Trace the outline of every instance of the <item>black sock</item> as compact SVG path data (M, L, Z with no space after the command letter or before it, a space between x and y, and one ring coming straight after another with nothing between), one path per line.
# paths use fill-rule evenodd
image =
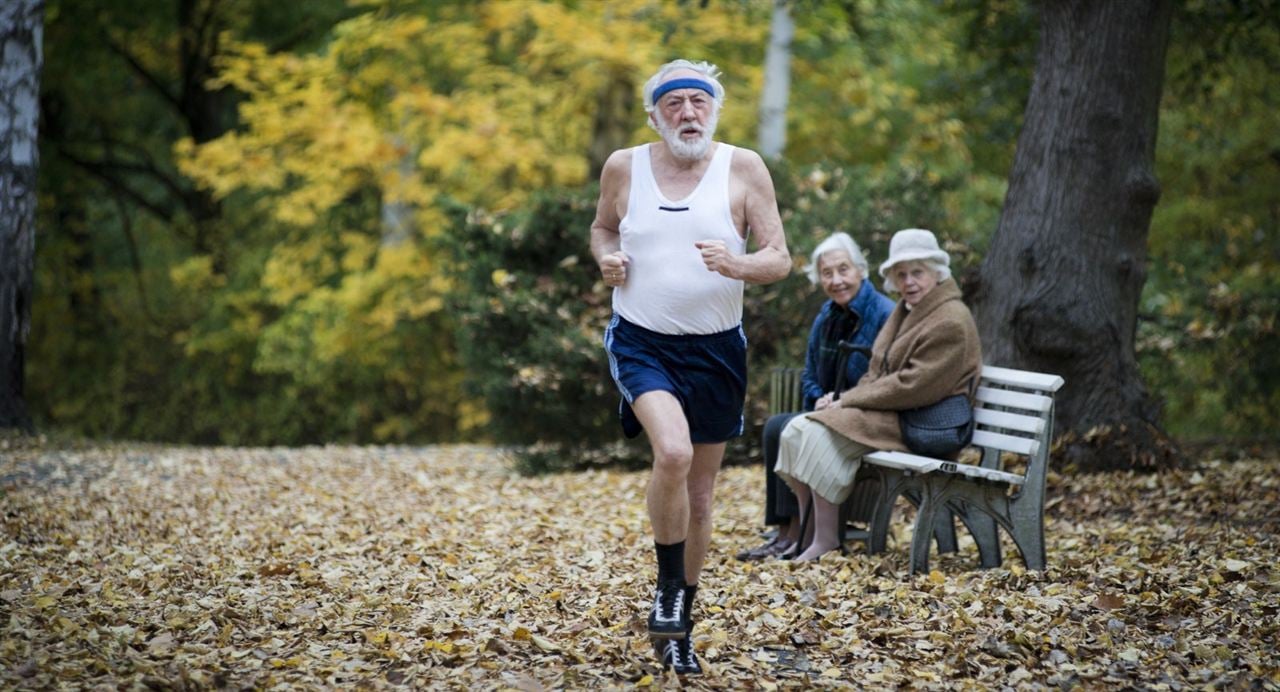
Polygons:
M655 541L655 547L658 563L658 582L677 581L683 584L685 580L684 562L685 545L684 541L668 545L660 544Z
M686 584L684 595L684 611L689 621L689 633L691 633L693 624L692 611L694 601L698 588L698 584Z

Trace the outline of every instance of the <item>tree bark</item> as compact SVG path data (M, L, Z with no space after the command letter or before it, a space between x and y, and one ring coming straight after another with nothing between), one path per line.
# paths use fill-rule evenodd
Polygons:
M24 395L26 342L30 329L31 298L33 285L36 204L37 200L39 75L42 62L43 0L7 0L0 4L0 428L19 428L30 431L32 426Z
M1080 469L1163 467L1178 462L1178 450L1159 427L1159 406L1142 383L1135 356L1137 309L1146 274L1146 247L1152 213L1161 191L1154 173L1154 157L1172 0L1047 0L1041 4L1041 30L1037 64L1000 222L982 266L973 302L988 363L1057 373L1067 381L1057 402L1058 461Z
M795 27L789 11L790 0L775 0L770 25L770 36L766 51L758 135L760 154L767 159L776 159L782 155L786 145L786 114L789 97L791 48Z

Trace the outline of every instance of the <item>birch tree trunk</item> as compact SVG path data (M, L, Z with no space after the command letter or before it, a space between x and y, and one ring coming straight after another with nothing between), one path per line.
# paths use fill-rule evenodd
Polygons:
M1137 309L1146 276L1148 227L1161 190L1154 173L1154 153L1173 0L1047 0L1041 4L1041 30L1037 65L1000 222L982 266L973 302L988 363L1057 373L1067 381L1058 401L1056 431L1060 436L1060 459L1079 468L1159 467L1177 462L1177 450L1159 427L1159 407L1142 383L1135 356Z
M5 0L0 6L0 428L32 429L24 395L25 346L30 327L33 280L38 157L39 74L42 62L43 0Z
M795 28L789 9L790 0L775 0L771 20L769 42L766 49L758 138L759 153L766 159L777 159L784 153L786 141L786 114L789 97L791 46Z

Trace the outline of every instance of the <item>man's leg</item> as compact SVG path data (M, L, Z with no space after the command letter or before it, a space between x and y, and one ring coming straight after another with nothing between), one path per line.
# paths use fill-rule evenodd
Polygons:
M689 585L696 586L708 551L713 521L712 512L716 477L726 449L726 443L693 445L693 460L687 483L689 502L689 516L685 555L686 580Z
M656 390L645 393L636 399L632 407L647 434L653 454L653 466L647 492L646 502L655 541L660 544L672 544L686 540L689 526L689 496L687 484L694 455L686 418L678 400L669 392Z
M631 407L648 435L654 458L646 501L653 533L658 564L658 582L648 624L650 636L659 639L685 639L689 628L687 576L685 572L686 550L690 518L689 476L695 455L686 418L678 400L668 391L654 390L637 397Z
M658 656L665 667L672 667L682 675L699 674L703 671L697 659L692 638L694 621L692 617L694 602L698 588L698 582L708 548L713 520L714 484L726 447L725 443L693 445L693 460L687 483L689 502L689 522L686 541L685 558L686 587L684 593L684 610L689 619L685 637L665 641L655 640Z

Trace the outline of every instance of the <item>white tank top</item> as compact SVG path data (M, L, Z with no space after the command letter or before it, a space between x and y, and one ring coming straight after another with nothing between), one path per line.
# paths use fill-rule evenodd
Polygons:
M692 193L682 200L669 200L661 193L653 174L648 143L632 149L631 181L626 215L620 222L621 249L629 258L626 284L613 290L613 311L631 323L663 334L710 334L737 328L742 320L743 283L707 269L694 242L702 240L723 240L732 254L743 255L747 241L736 230L729 202L730 167L734 146L718 143L711 163Z

